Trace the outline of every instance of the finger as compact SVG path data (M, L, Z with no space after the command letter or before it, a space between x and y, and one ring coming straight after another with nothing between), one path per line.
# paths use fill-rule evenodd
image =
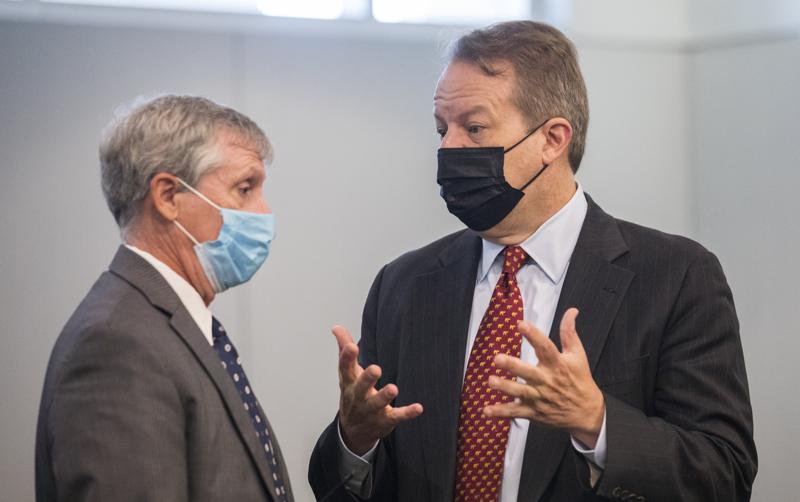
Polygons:
M353 337L345 327L338 325L334 325L331 330L336 340L339 347L340 352L349 344L355 344Z
M398 390L396 386L392 384L388 384L379 391L367 399L367 404L369 408L375 411L382 409L391 403L398 394Z
M584 350L576 329L576 319L579 313L578 309L574 308L570 308L565 313L561 321L560 328L560 336L562 347L565 352L583 352Z
M482 411L485 416L495 418L525 418L532 419L535 414L531 407L526 406L519 402L510 402L512 403L496 404L484 407Z
M379 366L375 365L371 365L363 370L356 380L355 382L354 393L355 397L365 399L371 389L373 389L381 375L381 370Z
M521 359L501 353L494 357L495 367L509 371L513 375L524 379L528 384L538 384L543 383L543 376L540 370L534 366L521 360Z
M540 393L535 387L511 380L494 376L490 376L488 379L488 384L490 388L497 390L511 397L529 400L536 399L542 395Z
M413 404L401 407L391 408L388 415L390 420L395 424L418 417L423 411L422 405L418 403Z
M518 329L528 341L534 349L540 363L546 366L551 365L557 362L560 354L555 344L532 324L526 321L519 321Z
M339 375L341 383L347 385L352 384L362 372L360 367L357 361L359 350L357 345L350 343L343 348L339 356Z

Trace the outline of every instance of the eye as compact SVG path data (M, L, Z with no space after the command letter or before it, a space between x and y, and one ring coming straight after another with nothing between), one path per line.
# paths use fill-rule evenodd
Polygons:
M476 135L480 133L486 127L479 125L469 125L467 129L469 134L472 135Z
M439 138L444 138L447 132L447 129L444 127L437 127L436 130L437 134L441 137Z
M249 184L244 184L239 186L238 189L240 195L244 197L245 196L246 196L251 192L252 188L250 184L248 183Z

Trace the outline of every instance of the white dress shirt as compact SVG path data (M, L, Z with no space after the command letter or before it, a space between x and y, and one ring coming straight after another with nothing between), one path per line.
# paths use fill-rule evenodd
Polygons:
M149 253L129 244L124 244L127 248L136 253L150 263L164 278L168 284L174 291L197 325L210 344L213 345L212 328L212 314L208 308L200 295L191 284L173 270L167 265Z
M558 301L571 257L586 215L588 205L582 188L578 187L570 201L548 220L532 235L520 245L531 259L516 274L524 306L524 319L534 325L545 335L549 335ZM483 316L487 309L495 286L502 272L504 246L484 240L471 313L464 371ZM528 419L514 419L511 423L505 457L500 502L516 502L522 470L523 458L529 423ZM603 468L605 463L605 418L595 450L589 450L573 439L573 446L597 467ZM520 359L535 366L538 361L533 347L523 338Z
M551 217L532 235L520 245L531 259L517 272L517 279L524 305L524 319L537 327L541 332L549 335L569 262L585 218L588 206L583 190L579 185L576 192L567 204ZM470 319L464 373L482 319L487 309L495 286L502 272L504 246L483 240L482 255L478 267ZM513 419L511 425L505 456L500 502L516 502L518 493L529 423L528 419ZM353 477L347 483L347 488L363 497L371 494L371 463L375 455L376 447L361 458L347 449L340 436L340 465L343 478L352 473ZM592 464L592 481L605 466L606 446L605 415L595 450L587 449L573 438L572 445ZM523 338L520 359L535 366L538 361L533 347Z

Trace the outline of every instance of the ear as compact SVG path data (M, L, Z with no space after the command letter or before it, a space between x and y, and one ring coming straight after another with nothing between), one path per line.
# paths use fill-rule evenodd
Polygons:
M545 139L542 151L542 161L546 164L551 164L563 155L567 155L569 146L571 142L573 131L572 127L569 121L562 117L554 117L545 124L542 128Z
M153 209L160 217L168 221L174 221L178 215L178 204L175 196L181 189L180 183L174 175L168 173L160 172L151 179L149 197L152 201Z

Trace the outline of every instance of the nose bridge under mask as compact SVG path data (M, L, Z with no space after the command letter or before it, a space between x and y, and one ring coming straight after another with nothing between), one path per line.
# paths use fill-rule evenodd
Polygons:
M503 177L504 156L505 152L502 147L478 147L474 148L443 148L438 150L438 159L440 164L443 162L447 163L448 169L437 174L437 178L447 179L452 178L467 178L479 176Z
M508 148L498 147L440 148L437 154L438 163L437 182L441 188L440 192L447 205L449 211L460 219L470 228L477 231L487 230L502 221L516 206L525 194L523 190L539 177L549 165L544 165L522 188L516 189L507 182L503 169L505 155L531 136L547 122L545 121Z
M275 235L274 215L270 213L258 213L222 208L193 187L178 178L181 183L193 193L218 210L222 218L222 224L216 239L200 243L175 219L174 223L194 244L194 251L215 293L219 293L249 280L261 266L269 255L270 245Z

